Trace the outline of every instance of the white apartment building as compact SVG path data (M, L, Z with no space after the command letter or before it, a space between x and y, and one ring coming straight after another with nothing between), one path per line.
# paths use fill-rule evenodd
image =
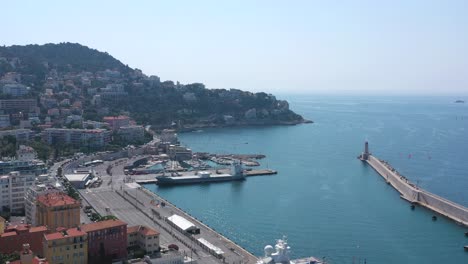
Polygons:
M42 131L42 139L48 144L57 144L55 143L70 144L76 146L94 146L98 147L103 146L110 142L111 138L111 132L107 130L99 129L75 129L53 128L49 128Z
M8 126L12 125L10 123L10 116L8 115L0 115L0 128L10 127Z
M29 129L16 129L12 130L6 130L0 131L0 138L4 137L5 136L13 136L17 139L16 140L25 142L31 140L33 135L33 131Z
M3 211L9 208L11 212L22 212L25 208L25 196L27 189L34 185L35 179L35 175L22 175L18 172L14 171L0 177L0 211Z
M124 126L119 128L117 132L117 133L123 140L131 142L140 141L144 140L144 127L139 125L132 125L130 126Z
M18 150L16 151L17 159L21 161L32 161L36 159L37 158L37 154L35 150L31 147L23 145L20 145Z

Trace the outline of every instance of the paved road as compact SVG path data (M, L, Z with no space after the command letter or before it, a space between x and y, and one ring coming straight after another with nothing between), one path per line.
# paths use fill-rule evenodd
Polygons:
M167 207L156 207L151 201L155 199L161 202L162 198L156 196L145 189L141 190L133 187L127 184L129 181L133 181L137 178L147 178L149 175L143 175L127 177L123 172L123 167L130 161L135 160L142 157L135 157L130 159L125 158L107 162L93 167L96 175L101 178L103 182L100 187L80 190L85 202L93 206L97 212L103 215L111 214L128 223L129 226L136 225L146 225L156 229L161 233L160 238L161 246L166 247L170 244L177 244L180 248L180 250L189 256L191 255L201 263L223 263L223 261L215 257L195 243L188 237L169 225L163 218L170 216L175 213L185 217L189 220L190 217L180 210L167 202ZM256 258L244 251L232 242L200 223L195 221L195 224L201 228L201 234L195 236L195 239L203 237L211 243L218 247L225 252L225 256L224 263L256 263ZM67 170L71 172L78 163L69 163ZM161 220L151 212L152 207L161 214ZM106 172L109 165L112 167L109 174ZM193 252L190 247L195 249Z
M214 263L223 263L206 252L205 252L199 247L193 244L189 239L184 237L182 234L178 234L179 238L184 239L185 244L194 246L196 251L195 253L169 233L162 228L130 203L115 192L111 190L89 189L91 190L80 190L80 192L85 199L102 215L111 214L128 223L128 226L141 225L145 225L154 228L160 232L160 245L167 248L169 244L174 244L178 245L180 251L189 256L193 256L194 259L198 259L199 263L205 263L209 264ZM105 208L111 208L108 212ZM157 221L160 223L163 221Z

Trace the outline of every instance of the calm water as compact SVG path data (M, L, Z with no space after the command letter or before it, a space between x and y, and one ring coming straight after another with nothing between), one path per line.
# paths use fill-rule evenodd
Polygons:
M464 237L466 230L442 218L435 222L431 221L432 213L421 208L411 211L409 205L370 168L362 164L356 157L362 150L364 141L368 140L373 154L388 161L405 176L434 193L468 206L468 104L456 104L452 102L459 98L348 97L330 97L303 96L287 98L293 110L316 122L308 125L253 128L212 129L199 133L180 134L181 141L195 150L222 153L261 153L268 156L262 161L263 166L277 169L280 174L273 176L253 177L241 182L159 188L154 185L145 186L171 201L257 255L262 255L264 245L273 243L284 234L288 236L294 257L314 256L325 257L332 263L363 263L365 258L368 263L468 263L468 253L463 251L463 246L468 244L468 238Z

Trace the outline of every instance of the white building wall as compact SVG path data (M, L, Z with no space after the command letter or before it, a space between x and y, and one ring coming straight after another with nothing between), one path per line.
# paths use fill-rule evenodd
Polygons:
M25 209L25 198L26 190L30 187L34 185L35 179L35 175L21 175L17 172L11 172L7 175L1 177L1 196L0 205L1 203L0 211L3 211L3 207L5 206L9 207L12 212L17 212Z

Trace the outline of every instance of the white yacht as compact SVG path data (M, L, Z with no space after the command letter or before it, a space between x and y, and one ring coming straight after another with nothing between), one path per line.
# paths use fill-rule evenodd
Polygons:
M264 248L265 256L259 259L258 264L324 264L324 262L314 257L310 257L301 259L291 260L290 257L290 248L288 245L286 237L281 238L283 239L278 239L274 248L270 245L268 245Z

